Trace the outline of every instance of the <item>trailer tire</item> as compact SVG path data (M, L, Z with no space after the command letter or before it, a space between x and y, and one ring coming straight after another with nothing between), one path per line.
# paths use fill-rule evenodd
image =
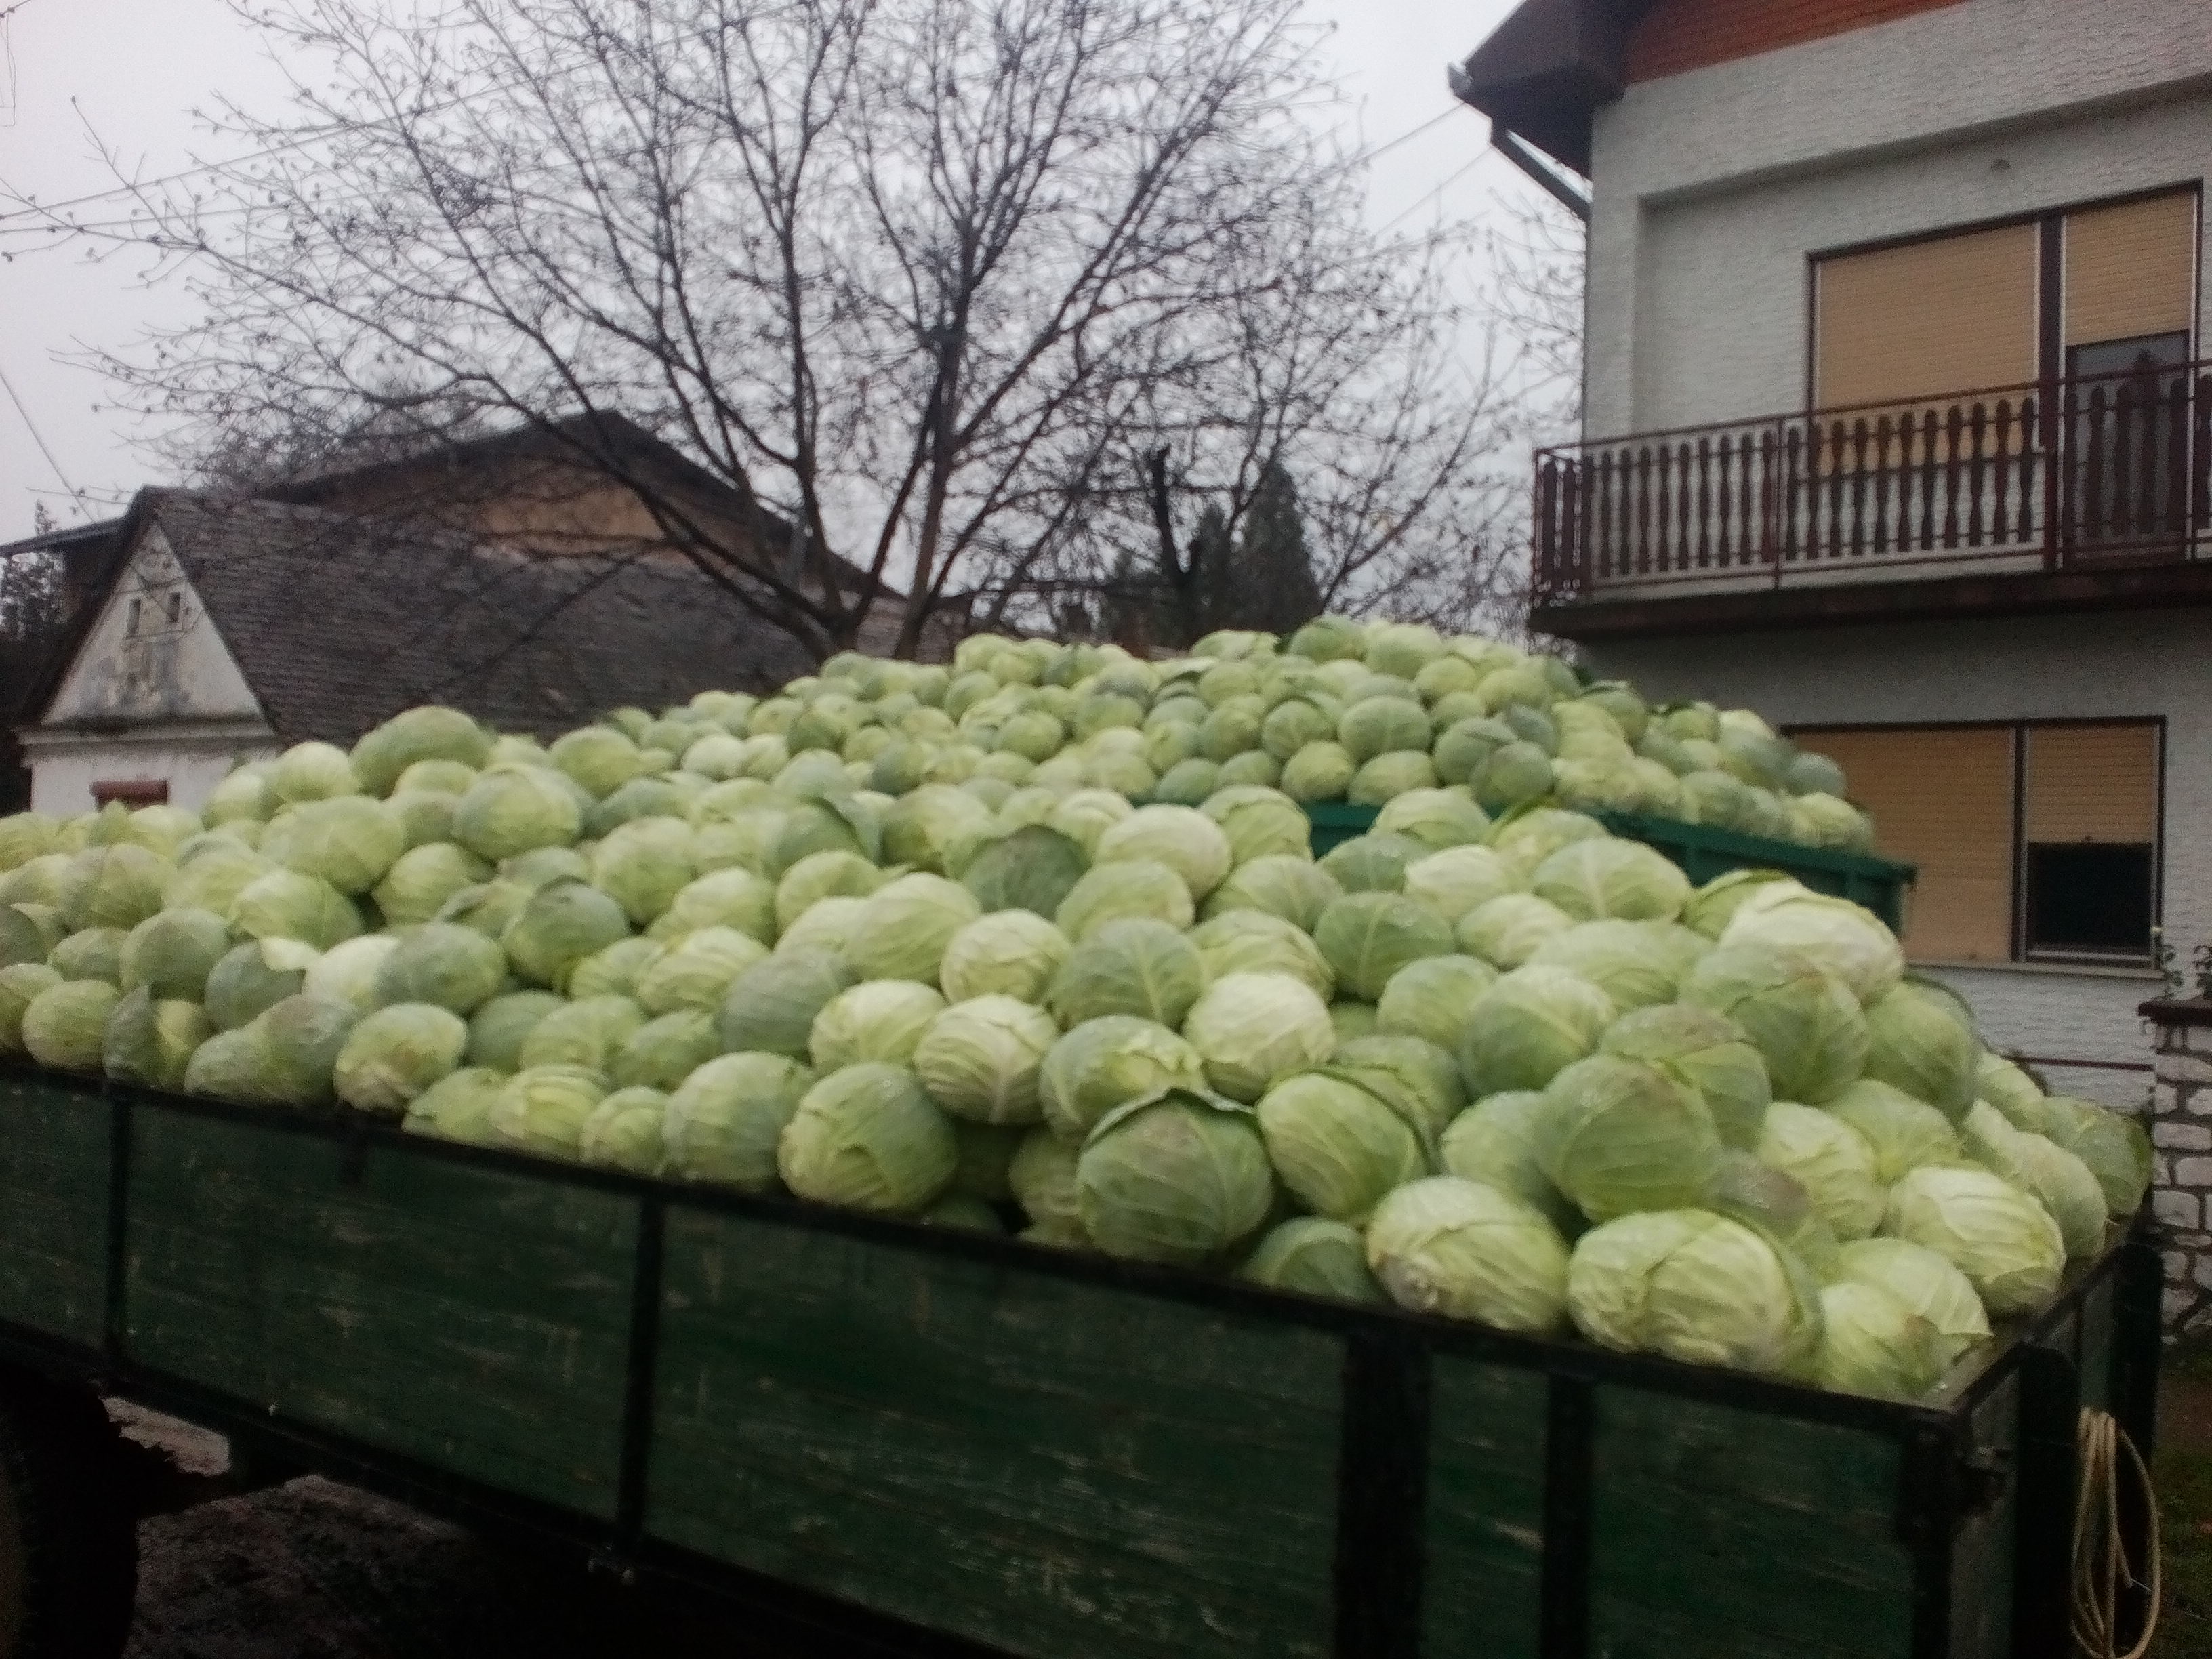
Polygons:
M16 1372L0 1376L0 1659L118 1659L130 1634L137 1579L136 1514L128 1499L117 1433L92 1392Z

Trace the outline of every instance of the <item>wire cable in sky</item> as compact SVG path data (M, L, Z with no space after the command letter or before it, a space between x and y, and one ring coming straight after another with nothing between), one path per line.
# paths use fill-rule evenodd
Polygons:
M4 370L0 370L0 389L3 389L22 420L34 443L56 477L69 493L81 516L88 517L82 493L71 483L35 424L27 407L8 379Z

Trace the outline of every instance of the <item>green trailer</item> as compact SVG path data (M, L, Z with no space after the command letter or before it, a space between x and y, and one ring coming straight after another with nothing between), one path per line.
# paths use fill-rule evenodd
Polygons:
M87 1389L137 1400L228 1434L244 1454L318 1469L474 1524L507 1528L627 1578L682 1580L846 1631L834 1651L1102 1659L1484 1659L1739 1656L1745 1659L1986 1659L2064 1652L2077 1407L2104 1407L2146 1448L2154 1412L2160 1260L2140 1230L2074 1269L2054 1303L1966 1361L1936 1396L1911 1404L1856 1397L966 1233L424 1140L360 1118L269 1112L21 1069L0 1074L0 1442L81 1451L68 1504L0 1457L0 1524L56 1553L76 1549L81 1605L127 1577L128 1527L103 1526ZM0 1652L114 1651L22 1640Z

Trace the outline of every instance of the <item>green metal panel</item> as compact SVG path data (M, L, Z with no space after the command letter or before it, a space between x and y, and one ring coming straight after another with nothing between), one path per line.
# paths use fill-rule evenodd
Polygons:
M1990 1504L1966 1515L1953 1545L1950 1659L2004 1659L2012 1653L2014 1551L2017 1522L2017 1485L2007 1478ZM2014 1465L2018 1449L2021 1387L2017 1375L1998 1385L1975 1411L1968 1426L1969 1447L1995 1454L1992 1461L2008 1469Z
M1532 1659L1539 1653L1547 1388L1543 1373L1438 1357L1433 1369L1428 1480L1423 1654L1429 1659Z
M1334 803L1309 803L1304 809L1310 820L1310 844L1315 857L1320 858L1346 841L1364 834L1372 827L1378 809Z
M2116 1335L2115 1324L2118 1283L2117 1275L2106 1277L2090 1287L2084 1297L2080 1315L2078 1367L2082 1406L2102 1411L2112 1410Z
M1342 1343L1327 1334L769 1220L676 1207L669 1212L646 1531L681 1547L951 1633L1050 1659L1128 1659L1132 1656L1319 1656L1330 1652Z
M1786 1419L1744 1409L1603 1385L1595 1389L1590 1573L1590 1651L1614 1659L1679 1659L1686 1654L1726 1654L1732 1659L1903 1659L1911 1651L1912 1562L1895 1533L1901 1449L1894 1440L1867 1431Z
M110 1107L91 1092L20 1077L0 1078L0 1318L90 1346L104 1337L112 1126Z
M605 1517L615 1508L637 1226L638 1200L522 1170L511 1173L380 1146L356 1158L338 1140L141 1104L134 1109L128 1200L126 1343L132 1359L300 1421L532 1498Z

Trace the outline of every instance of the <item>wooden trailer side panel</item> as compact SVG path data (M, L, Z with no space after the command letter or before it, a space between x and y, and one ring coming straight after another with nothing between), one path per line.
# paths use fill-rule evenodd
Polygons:
M514 1173L375 1146L357 1153L341 1141L139 1105L135 1110L129 1182L125 1344L132 1359L286 1417L531 1498L605 1518L616 1507L638 1214L635 1200L520 1170Z
M15 1078L0 1078L0 1318L87 1347L100 1344L105 1333L112 1116L105 1103L89 1093Z
M1059 1659L1323 1656L1330 1653L1343 1344L1329 1334L992 1264L678 1205L669 1210L645 1529L651 1537L983 1644Z
M1913 1562L1895 1533L1901 1457L1899 1442L1877 1433L1611 1386L1595 1389L1590 1574L1590 1650L1614 1659L1677 1659L1687 1653L1724 1653L1735 1659L1906 1659L1912 1650Z
M1547 1444L1547 1378L1541 1373L1439 1356L1432 1370L1422 1652L1429 1659L1534 1659L1540 1648Z

